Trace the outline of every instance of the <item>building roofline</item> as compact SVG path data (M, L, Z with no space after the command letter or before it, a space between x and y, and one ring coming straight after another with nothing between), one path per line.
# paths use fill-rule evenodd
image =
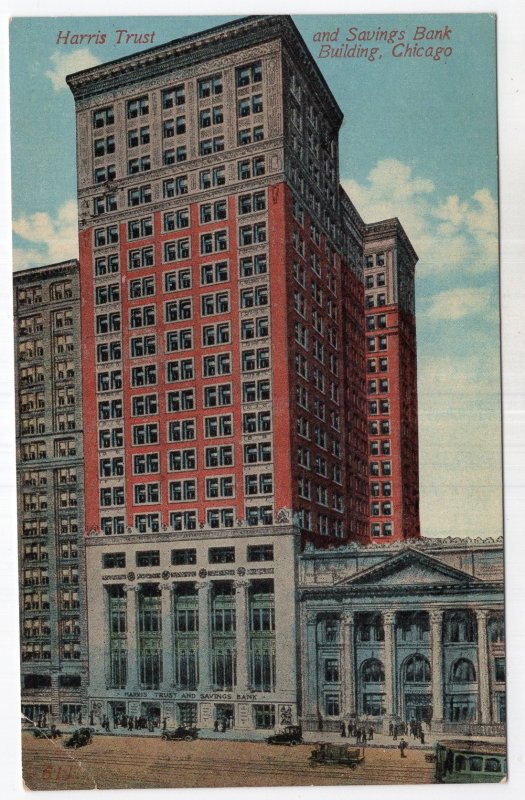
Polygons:
M295 46L291 48L294 53L299 49L309 66L313 80L322 90L323 102L328 102L334 121L340 126L343 114L326 81L290 15L254 15L235 20L131 54L66 76L66 81L77 101L108 91L112 78L122 85L125 74L131 84L144 80L144 69L156 67L156 72L162 71L162 64L171 62L170 67L198 63L209 58L209 50L220 45L217 55L238 50L244 46L253 46L277 37L285 38Z
M69 268L79 269L79 260L76 258L66 260L50 264L30 267L21 270L13 271L13 281L15 282L20 277L24 277L28 275L34 275L39 272L62 270Z
M409 254L413 259L415 264L419 258L410 240L399 219L395 217L388 219L366 224L363 232L364 244L381 236L385 236L389 235L398 237L407 250Z

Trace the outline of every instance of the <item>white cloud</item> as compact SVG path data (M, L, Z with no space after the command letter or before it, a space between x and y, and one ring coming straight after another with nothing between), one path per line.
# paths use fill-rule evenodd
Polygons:
M87 48L82 48L69 52L54 52L50 57L53 67L45 72L46 77L48 77L53 85L53 89L57 92L68 88L65 79L66 75L92 67L101 63L101 60L96 56Z
M431 320L457 321L471 316L480 315L493 319L494 305L491 292L484 288L472 288L460 288L444 291L434 295L431 306L424 312Z
M39 212L29 215L23 215L13 221L13 229L15 234L31 246L17 244L13 249L14 270L51 263L55 263L72 258L78 257L77 205L75 200L69 200L60 207L54 217L46 212Z
M365 221L370 222L396 216L400 219L420 258L419 274L441 273L445 274L460 268L462 273L483 273L496 269L498 256L497 227L498 223L496 202L487 188L478 189L470 198L462 199L454 195L447 197L444 201L437 196L437 189L432 181L414 174L411 167L395 159L385 159L378 162L368 175L364 186L353 180L345 181L343 185Z

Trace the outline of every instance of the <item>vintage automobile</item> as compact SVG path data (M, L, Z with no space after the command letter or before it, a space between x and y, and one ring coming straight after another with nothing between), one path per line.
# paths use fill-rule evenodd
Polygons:
M69 748L73 748L75 749L86 745L92 743L93 739L93 733L91 728L80 728L73 732L73 734L65 741L64 746Z
M506 758L506 748L504 744L472 740L451 740L437 742L435 754L436 772L436 781L442 783L456 783L503 782L506 778L507 769Z
M328 743L320 743L312 753L309 759L310 765L313 767L326 764L347 766L351 769L355 769L358 764L364 760L364 748L353 748L349 745L339 745Z
M292 746L303 743L302 730L300 726L294 725L288 725L277 733L270 736L266 740L268 744L279 744Z
M191 728L187 728L183 726L180 726L175 729L163 731L161 738L168 741L179 740L191 741L198 738L198 729L193 727Z

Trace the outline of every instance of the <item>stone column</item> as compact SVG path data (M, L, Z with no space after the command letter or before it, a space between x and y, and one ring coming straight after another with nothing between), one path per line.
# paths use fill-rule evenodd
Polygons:
M303 659L302 682L302 718L307 730L317 730L319 721L317 661L317 626L318 622L317 613L307 612L304 617L302 632L302 647Z
M384 638L384 661L385 683L385 705L384 732L388 732L388 724L396 717L397 706L395 694L395 674L396 670L395 661L395 611L383 612Z
M172 596L173 584L161 584L161 605L162 627L162 662L163 666L162 677L162 683L165 689L173 688L174 678L173 625Z
M356 712L356 693L355 670L354 633L354 614L351 612L344 612L341 617L341 624L342 628L341 635L342 639L341 664L342 716L347 723Z
M246 693L248 689L249 679L248 659L249 655L248 609L248 581L238 581L235 583L236 595L236 689L238 693Z
M432 721L432 729L434 732L443 730L443 658L442 633L443 609L434 609L429 612L430 622L430 639L431 661L432 689L433 712Z
M127 632L127 678L126 685L128 689L136 688L139 682L138 667L137 636L137 595L139 591L139 586L126 586L124 589L126 593L126 610Z
M478 719L483 724L490 724L491 720L490 687L489 668L488 640L487 635L487 623L488 611L484 609L476 609L478 645L478 681L479 703Z
M211 659L211 641L210 618L211 606L210 601L211 587L211 583L208 582L196 583L198 591L199 635L199 679L198 688L200 692L205 692L210 691L212 684Z

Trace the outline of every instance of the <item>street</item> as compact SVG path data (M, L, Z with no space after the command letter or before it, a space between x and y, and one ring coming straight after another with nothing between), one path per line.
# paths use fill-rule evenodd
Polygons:
M403 760L396 748L365 747L365 760L353 770L339 766L324 766L311 767L308 760L314 745L308 744L293 747L268 745L262 742L202 739L191 742L179 741L163 741L159 738L96 735L92 744L77 750L65 750L62 740L35 739L29 731L22 735L24 781L26 788L33 790L69 789L166 788L256 786L395 784L433 783L434 765L424 759L429 750L409 748Z

